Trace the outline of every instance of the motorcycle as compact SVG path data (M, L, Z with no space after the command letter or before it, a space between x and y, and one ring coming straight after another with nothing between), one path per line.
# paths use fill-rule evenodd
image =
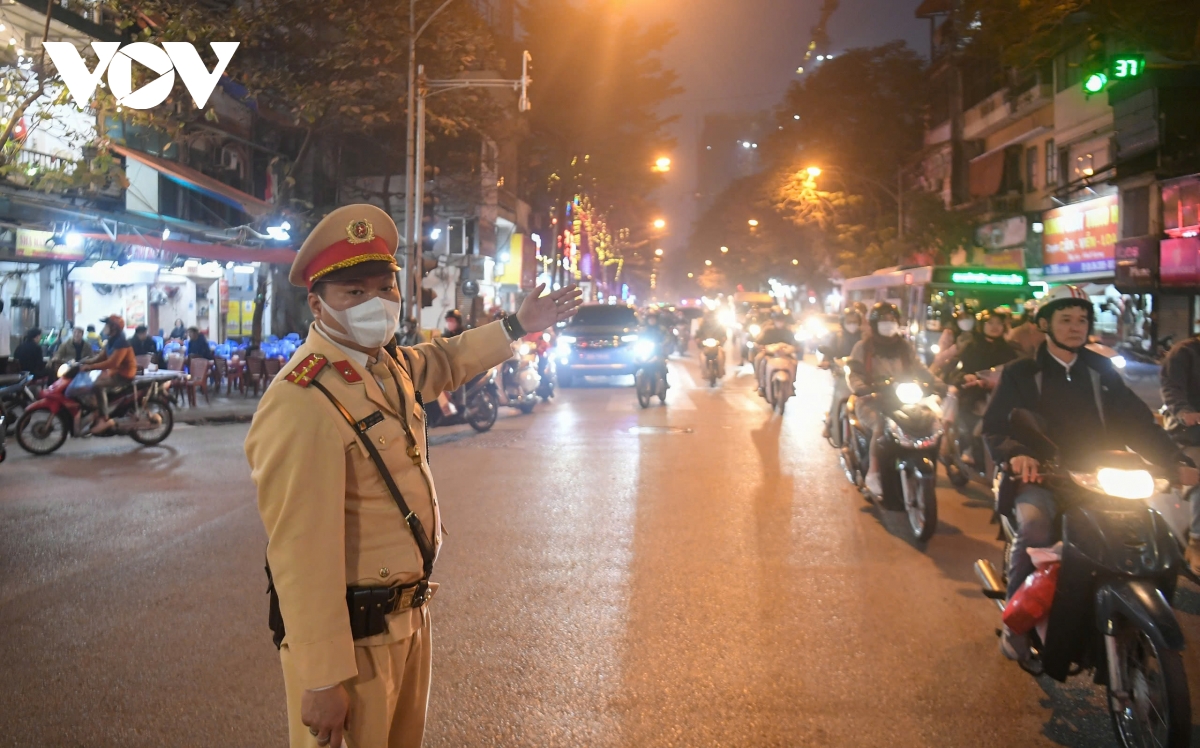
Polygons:
M26 408L16 427L16 440L21 447L34 455L47 455L59 449L69 436L127 436L144 445L156 445L165 440L173 430L173 412L168 399L171 383L179 376L174 372L159 372L137 376L129 385L110 391L109 413L114 426L101 434L92 434L91 430L99 416L97 404L98 395L90 393L78 400L69 390L78 377L86 377L92 384L101 375L99 371L82 372L80 363L71 363L60 366L57 380L42 391L40 398Z
M841 424L845 416L845 411L849 397L844 397L839 399L835 410L826 414L825 425L826 439L833 448L840 450L843 445ZM819 363L819 368L828 369L831 373L836 388L841 381L843 388L846 378L846 358L826 357Z
M798 363L796 347L785 343L776 343L764 347L763 379L762 386L767 402L772 406L772 410L782 415L788 400L794 393L794 385Z
M975 373L975 378L970 382L951 389L943 404L943 419L945 434L940 458L951 484L960 488L973 480L986 486L991 487L995 466L982 440L982 414L987 400L977 401L974 406L978 417L970 433L963 433L959 410L961 396L968 390L992 392L997 386L1002 366ZM965 457L969 451L971 459Z
M543 333L535 342L536 369L540 379L537 394L543 401L548 402L555 396L557 387L557 374L553 354L552 338L550 333Z
M723 378L724 372L720 341L712 337L701 340L701 349L704 366L704 375L709 381L710 387L715 387L719 379Z
M1163 517L1144 503L1155 493L1165 491L1169 483L1139 456L1129 452L1104 452L1092 471L1069 471L1056 464L1057 448L1046 436L1035 414L1018 408L1009 417L1015 433L1042 458L1041 484L1053 492L1060 507L1061 566L1043 637L1036 628L1030 635L1034 658L1021 666L1035 675L1045 674L1060 681L1091 669L1095 683L1107 686L1107 707L1120 746L1156 745L1177 748L1189 745L1192 731L1189 688L1181 654L1186 642L1170 603L1185 563L1177 542ZM1016 529L1014 499L1019 483L1002 470L996 478L996 498L1005 544L1006 573ZM985 594L1003 611L1008 580L986 558L974 563Z
M755 357L755 342L762 331L761 326L756 323L752 323L746 326L739 336L740 341L738 345L741 357L740 365L744 366L748 363L752 363Z
M915 541L925 542L934 535L938 520L936 490L938 453L943 435L941 407L936 392L914 381L894 381L888 380L875 389L876 407L884 424L883 435L878 446L883 496L876 496L865 487L873 431L858 419L856 410L859 398L851 395L846 405L841 425L842 432L841 463L847 479L882 509L905 511Z
M653 340L640 340L635 344L634 352L638 365L635 375L635 387L639 404L643 409L649 407L652 398L657 395L661 403L665 404L667 391L666 362L660 345Z
M436 402L425 404L427 427L449 426L467 423L477 432L486 432L493 426L497 418L500 400L496 371L492 369L471 380L457 393L443 393Z
M27 407L38 399L31 387L35 377L29 373L0 376L0 415L4 415L6 435L15 433L16 424Z
M538 401L541 382L537 369L537 354L534 344L524 341L518 344L516 354L498 367L499 383L497 390L499 404L515 408L526 414L531 413Z

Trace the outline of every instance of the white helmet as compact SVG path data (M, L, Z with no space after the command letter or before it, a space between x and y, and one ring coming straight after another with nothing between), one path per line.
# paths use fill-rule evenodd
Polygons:
M1053 288L1042 297L1038 306L1037 319L1048 318L1055 310L1070 306L1078 306L1087 310L1090 323L1094 321L1094 308L1088 295L1079 286L1064 284Z

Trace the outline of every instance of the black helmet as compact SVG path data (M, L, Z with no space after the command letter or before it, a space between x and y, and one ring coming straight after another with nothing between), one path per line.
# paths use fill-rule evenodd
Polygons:
M898 308L894 304L884 301L876 303L871 309L868 318L870 327L874 333L878 334L878 323L881 317L887 315L891 315L899 323L901 316Z
M770 317L771 321L789 321L790 317L785 311L776 308L771 311Z
M456 320L460 327L463 325L464 320L463 316L459 310L454 309L448 312L447 312L444 319L447 320L453 319Z
M841 317L841 321L843 325L847 322L848 318L853 317L857 317L861 325L864 316L858 306L847 307L842 312Z

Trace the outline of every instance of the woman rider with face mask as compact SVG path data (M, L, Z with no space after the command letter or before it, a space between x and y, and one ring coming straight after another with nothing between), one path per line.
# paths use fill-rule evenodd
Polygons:
M821 346L818 350L825 358L822 368L829 368L828 363L830 359L845 358L851 354L855 346L862 338L862 327L863 317L857 307L847 307L841 314L841 329L827 345ZM825 424L825 437L829 438L841 404L850 395L843 373L835 367L834 371L832 400Z
M875 402L874 387L885 380L901 377L913 378L926 383L939 382L926 367L909 341L900 336L900 313L896 306L887 302L879 302L872 308L868 318L871 333L870 337L856 344L850 357L848 377L850 388L858 398L856 408L859 419L873 430L869 464L866 480L867 488L877 496L883 495L876 444L882 435L883 421Z

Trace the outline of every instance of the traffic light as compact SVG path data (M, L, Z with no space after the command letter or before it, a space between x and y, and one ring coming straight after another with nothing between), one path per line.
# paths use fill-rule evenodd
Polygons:
M1083 87L1086 93L1091 94L1097 94L1103 91L1108 83L1108 78L1106 74L1102 72L1094 72L1085 76L1083 82Z

